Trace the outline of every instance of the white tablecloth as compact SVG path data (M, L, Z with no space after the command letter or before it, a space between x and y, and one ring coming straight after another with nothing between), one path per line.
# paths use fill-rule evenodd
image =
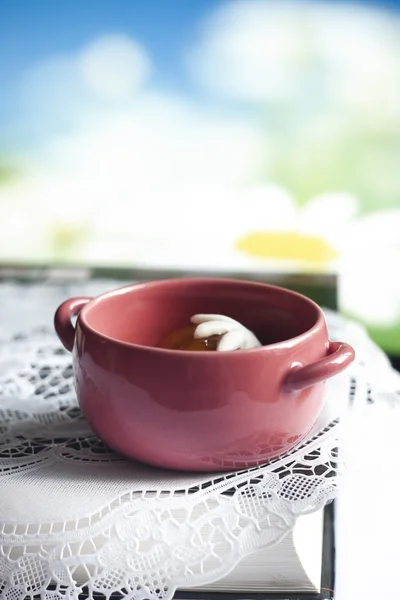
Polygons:
M400 402L396 404L391 397L387 403L383 397L380 402L368 405L364 402L356 402L347 424L349 433L346 452L348 469L336 505L336 581L335 600L392 600L399 598L398 573L400 529L399 505L400 489ZM0 284L0 300L2 330L15 332L27 330L37 325L51 325L55 308L67 297L89 293L95 295L119 285L114 282L95 281L89 284L42 285L30 290L29 299L23 292L23 288L8 284Z

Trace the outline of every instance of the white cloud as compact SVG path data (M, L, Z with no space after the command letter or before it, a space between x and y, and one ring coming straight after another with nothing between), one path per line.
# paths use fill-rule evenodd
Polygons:
M145 50L139 43L125 35L106 35L96 40L84 49L78 59L83 80L90 90L102 98L114 100L127 100L144 85L149 75L151 68L150 60Z
M400 87L400 18L383 11L354 4L284 0L238 0L222 6L205 24L201 39L190 60L190 67L194 79L211 90L234 98L259 102L307 100L307 105L324 102L341 102L349 106L397 110Z
M150 186L156 181L172 182L200 180L238 182L250 176L261 150L262 137L247 123L239 119L218 119L190 108L178 99L170 100L162 97L156 98L146 94L131 108L103 115L95 122L53 142L48 151L73 172L81 171L105 182L109 180L112 186L126 186L131 189L146 185Z
M145 88L152 67L150 58L145 50L137 41L122 34L107 34L91 41L73 53L49 57L30 68L21 79L19 99L20 106L19 117L26 131L34 131L39 139L37 146L45 139L51 139L52 135L79 127L87 126L107 110L117 110L120 106L135 101ZM18 122L13 126L18 129Z

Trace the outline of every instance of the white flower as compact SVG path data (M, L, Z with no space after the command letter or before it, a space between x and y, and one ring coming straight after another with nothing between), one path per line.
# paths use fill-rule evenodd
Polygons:
M345 192L327 193L311 199L302 207L298 207L296 201L286 190L274 185L251 186L241 192L232 188L201 183L196 188L194 184L185 188L178 185L167 192L167 201L156 222L152 222L158 211L156 198L147 197L142 214L135 219L128 234L129 223L118 224L126 230L121 231L114 250L110 247L110 256L121 258L126 256L144 266L151 267L228 270L264 270L289 272L294 269L304 271L328 271L336 268L341 249L343 231L352 221L357 212L358 206L357 200ZM99 251L106 252L104 242L99 238Z
M348 231L343 243L343 253L340 271L339 300L340 308L347 313L358 318L368 325L390 329L395 325L400 325L400 279L397 275L400 261L400 208L372 213L358 219Z
M254 334L237 321L227 316L216 314L197 314L191 317L191 322L198 325L195 330L194 335L195 339L200 339L207 338L214 335L221 335L216 348L217 351L227 351L256 348L262 346Z
M46 262L55 258L66 259L79 256L79 244L89 226L87 217L95 203L93 199L85 194L87 187L86 182L49 173L45 174L38 172L35 176L31 175L22 180L0 188L0 202L3 208L3 216L0 223L0 253L9 259L28 263Z
M349 227L357 213L358 205L356 198L344 192L326 193L311 199L300 208L293 197L284 189L271 185L264 185L250 188L240 197L240 208L234 217L230 216L230 224L226 228L230 235L231 245L235 250L236 263L251 269L258 269L287 272L291 270L316 272L336 270L341 251L343 231Z

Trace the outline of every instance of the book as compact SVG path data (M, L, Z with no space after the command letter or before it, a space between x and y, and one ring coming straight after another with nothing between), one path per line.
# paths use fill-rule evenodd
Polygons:
M277 544L257 551L247 556L225 577L218 581L202 586L200 591L244 592L248 593L267 592L289 592L316 593L320 591L321 581L323 537L323 512L320 511L300 517L292 531L288 534ZM215 542L218 543L218 539L215 534Z
M230 574L219 581L196 588L181 589L176 592L174 600L333 600L335 550L334 545L334 505L330 504L323 510L299 518L292 532L277 544L261 550L246 557L234 568ZM118 594L112 594L112 600L121 600L122 596ZM80 598L84 600L89 596L84 589Z
M254 594L261 593L292 593L315 594L321 592L321 582L323 543L324 517L323 511L318 511L313 513L299 517L293 530L275 545L261 549L243 558L228 575L218 581L195 588L190 588L190 592L214 592ZM215 531L214 538L216 545L221 541Z
M334 563L333 504L323 510L299 517L293 530L277 544L258 551L247 556L225 577L218 581L203 586L177 590L174 600L333 600L334 572ZM84 588L80 597L83 600L89 596ZM120 594L112 594L112 600L118 600L122 598Z

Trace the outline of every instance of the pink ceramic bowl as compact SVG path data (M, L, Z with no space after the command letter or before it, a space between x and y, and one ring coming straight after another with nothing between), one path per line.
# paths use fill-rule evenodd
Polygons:
M60 306L55 315L55 328L64 346L72 352L76 391L84 415L100 438L113 449L128 457L162 467L181 470L210 471L237 469L263 463L288 451L303 439L314 425L323 407L325 381L340 372L354 360L354 351L348 344L329 341L324 317L320 308L308 298L279 287L244 281L220 279L178 279L136 284L94 298L70 298ZM187 325L191 316L197 313L225 314L239 321L256 334L265 345L256 349L227 352L193 352L155 348L166 333ZM79 313L75 330L70 319Z

